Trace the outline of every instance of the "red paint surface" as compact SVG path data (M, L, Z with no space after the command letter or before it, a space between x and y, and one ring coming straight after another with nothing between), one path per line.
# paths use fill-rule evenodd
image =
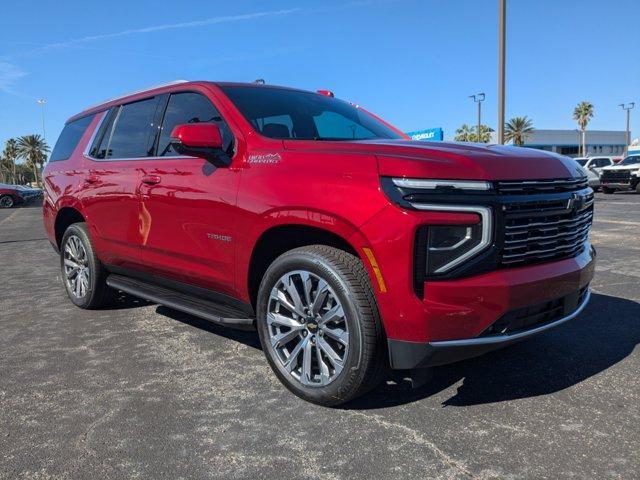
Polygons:
M388 291L380 294L371 266L366 262L388 338L421 341L474 337L507 310L555 298L586 285L594 274L589 249L576 258L534 266L497 271L465 279L425 283L425 299L418 298L412 288L413 243L418 226L478 221L476 215L409 211L390 203L380 189L380 176L482 180L562 178L572 176L576 167L571 162L542 152L495 146L484 147L407 141L327 142L276 140L263 137L254 130L216 86L206 82L192 82L141 93L84 112L73 118L154 94L188 90L201 92L210 98L230 126L236 140L236 153L229 168L213 169L206 160L186 157L157 157L124 161L97 161L82 155L102 114L96 116L69 160L49 163L44 170L45 185L44 222L50 240L55 243L54 220L63 208L75 208L86 220L99 257L104 263L132 268L192 283L249 301L248 274L250 258L257 240L271 228L283 225L309 225L332 232L347 241L365 260L362 248L367 246L375 254ZM250 162L266 156L275 162Z

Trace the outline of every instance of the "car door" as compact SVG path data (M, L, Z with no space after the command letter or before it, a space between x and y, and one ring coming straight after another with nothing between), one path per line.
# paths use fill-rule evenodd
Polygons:
M156 144L156 156L141 169L140 203L142 231L142 260L146 268L153 274L230 294L234 294L234 265L236 202L240 173L235 168L217 168L204 159L179 155L171 146L170 135L175 125L202 122L213 122L219 125L228 154L233 155L234 140L231 131L219 112L203 91L173 92L167 100L159 135Z
M85 154L85 183L81 197L92 237L101 261L107 265L133 269L140 268L141 254L140 208L138 194L141 172L141 166L153 152L154 134L158 131L153 122L161 97L155 96L115 107L106 112L103 120L89 149Z

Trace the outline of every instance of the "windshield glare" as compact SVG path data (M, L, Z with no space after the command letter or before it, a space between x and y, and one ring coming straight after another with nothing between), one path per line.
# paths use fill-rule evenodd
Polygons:
M220 87L247 120L258 132L267 137L282 139L313 140L337 140L398 139L402 137L381 122L365 112L344 101L315 93L281 88L258 87L234 85L221 85Z
M627 157L618 164L620 165L629 165L636 164L640 163L640 155L633 155L635 156L631 156Z

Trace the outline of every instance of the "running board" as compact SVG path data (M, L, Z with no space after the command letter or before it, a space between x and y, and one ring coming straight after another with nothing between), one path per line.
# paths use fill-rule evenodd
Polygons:
M215 302L136 279L116 274L110 274L106 280L107 286L144 299L151 302L155 303L199 317L223 326L244 330L255 330L253 318L249 318L243 312L228 305Z

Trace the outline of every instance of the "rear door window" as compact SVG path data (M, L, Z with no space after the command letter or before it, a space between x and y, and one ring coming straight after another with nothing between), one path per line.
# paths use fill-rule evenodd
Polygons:
M233 147L233 136L230 129L210 100L200 93L192 92L182 92L171 94L166 108L160 133L157 151L157 156L174 156L178 155L171 145L171 134L176 125L192 123L213 123L219 126L222 134L223 144L223 148L227 154L232 155Z
M52 162L66 160L70 157L77 146L82 136L93 119L96 115L89 115L66 124L61 133L57 141L49 159Z
M159 99L154 97L121 106L115 115L115 119L106 131L101 143L99 158L114 159L141 158L154 155L154 136L153 121Z

